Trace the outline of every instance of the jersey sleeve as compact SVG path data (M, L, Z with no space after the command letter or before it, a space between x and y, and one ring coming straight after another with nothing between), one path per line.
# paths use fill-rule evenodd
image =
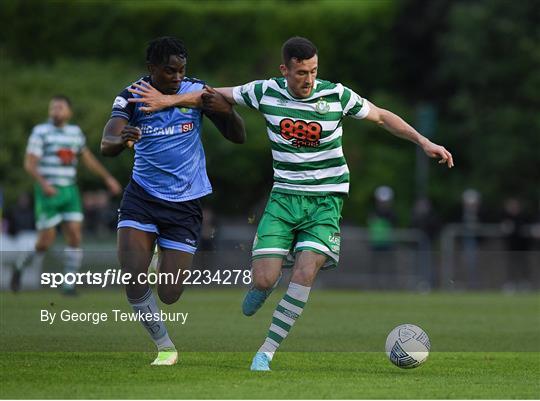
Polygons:
M80 127L79 128L80 143L78 153L80 154L82 151L86 146L86 137L84 133Z
M356 93L350 89L344 86L343 91L341 97L341 101L343 112L343 116L348 116L352 117L356 119L364 119L368 114L370 110L369 102Z
M264 80L260 80L256 81L253 81L240 86L233 87L233 95L234 99L237 104L249 107L258 110L259 108L260 102L264 94L264 88L268 85L266 85Z
M34 155L38 157L42 157L43 153L44 140L43 136L43 132L38 127L34 127L34 128L29 138L26 150L26 153Z
M115 98L113 104L112 108L111 117L118 117L123 118L129 121L132 118L134 110L134 103L129 103L128 99L134 96L129 92L127 88L126 88Z

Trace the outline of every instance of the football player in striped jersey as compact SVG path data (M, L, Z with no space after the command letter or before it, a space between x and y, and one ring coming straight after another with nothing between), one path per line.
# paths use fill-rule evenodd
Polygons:
M46 252L54 242L56 235L56 226L61 224L67 246L64 251L64 273L74 273L79 270L82 262L81 237L81 227L83 216L80 195L76 180L78 158L94 173L101 177L112 195L119 195L123 189L117 181L95 157L86 145L86 139L80 127L69 123L72 116L71 100L65 95L56 95L50 100L48 113L49 121L34 127L28 141L24 164L24 168L35 181L34 192L36 225L38 236L34 250L23 255L17 260L11 280L11 289L16 292L20 289L23 270L32 265L39 270ZM72 295L76 293L75 286L64 283L62 289L65 294Z

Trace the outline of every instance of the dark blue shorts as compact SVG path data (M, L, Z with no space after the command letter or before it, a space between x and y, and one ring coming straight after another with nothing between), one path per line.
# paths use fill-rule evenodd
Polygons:
M195 253L199 242L202 222L202 210L200 198L182 202L173 202L160 199L149 194L135 181L131 180L124 192L119 211L117 228L128 227L134 228L142 231L156 233L159 246L164 248L184 251L193 254Z

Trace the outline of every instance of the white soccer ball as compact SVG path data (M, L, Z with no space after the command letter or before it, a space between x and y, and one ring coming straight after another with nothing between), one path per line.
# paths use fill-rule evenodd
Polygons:
M402 324L393 329L389 334L387 338L385 347L387 356L393 364L401 368L414 368L419 366L427 360L431 345L428 335L418 326L410 324Z

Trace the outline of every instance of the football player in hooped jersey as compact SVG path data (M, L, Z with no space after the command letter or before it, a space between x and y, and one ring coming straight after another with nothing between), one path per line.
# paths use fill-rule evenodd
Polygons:
M452 155L443 147L432 143L394 113L376 106L343 85L317 79L318 65L317 49L308 39L293 36L282 47L283 64L279 66L283 77L252 82L238 87L216 89L217 93L223 96L232 104L240 104L260 111L265 118L273 156L274 184L266 209L260 221L252 251L252 270L254 286L247 292L243 304L243 313L248 316L253 315L263 304L279 279L282 267L288 255L295 255L291 279L287 292L275 310L267 337L253 359L251 370L270 370L269 366L274 354L304 309L312 285L319 270L336 266L339 259L340 241L340 223L343 199L349 189L349 172L342 150L342 119L347 116L372 121L396 136L412 141L422 148L429 157L440 159L439 163L453 167ZM137 91L149 112L182 101L182 96L163 96L151 88L142 88ZM219 101L216 93L203 94L204 107L212 108Z
M212 121L224 137L236 143L242 143L246 140L243 121L223 96L215 94L216 106L211 113L203 111L200 93L204 86L202 81L185 77L187 53L183 44L176 38L165 37L152 40L147 49L147 63L149 74L121 92L114 101L111 117L105 126L101 146L102 155L115 156L128 147L134 146L135 153L132 178L125 190L119 212L118 231L118 251L121 268L135 276L147 272L153 255L155 242L160 247L158 272L172 274L178 278L178 270L189 269L199 241L202 218L200 198L211 193L212 189L206 171L206 162L201 140L202 118L204 113ZM164 322L159 319L151 319L142 322L158 349L158 355L152 365L171 365L177 363L178 353L167 332ZM145 112L138 104L128 102L138 95L132 93L135 88L147 87L150 83L161 93L169 95L183 94L185 100L176 107L165 108L157 112ZM155 317L160 317L160 309L148 284L143 282L126 284L126 295L135 312L150 313ZM182 283L158 283L157 290L160 299L168 305L178 300L183 290Z
M16 292L20 289L22 276L25 269L32 266L40 271L47 250L52 246L56 237L56 227L60 224L67 246L63 252L64 273L77 273L81 267L83 255L81 247L83 212L76 177L79 158L95 174L101 177L112 195L120 195L122 188L119 183L95 157L92 152L86 145L86 138L80 127L69 122L72 116L71 100L66 95L55 95L49 102L49 121L34 127L28 141L24 163L24 168L35 181L34 187L36 223L38 235L34 250L23 255L17 261L11 280L11 289ZM76 295L75 285L63 283L62 292L67 295Z

